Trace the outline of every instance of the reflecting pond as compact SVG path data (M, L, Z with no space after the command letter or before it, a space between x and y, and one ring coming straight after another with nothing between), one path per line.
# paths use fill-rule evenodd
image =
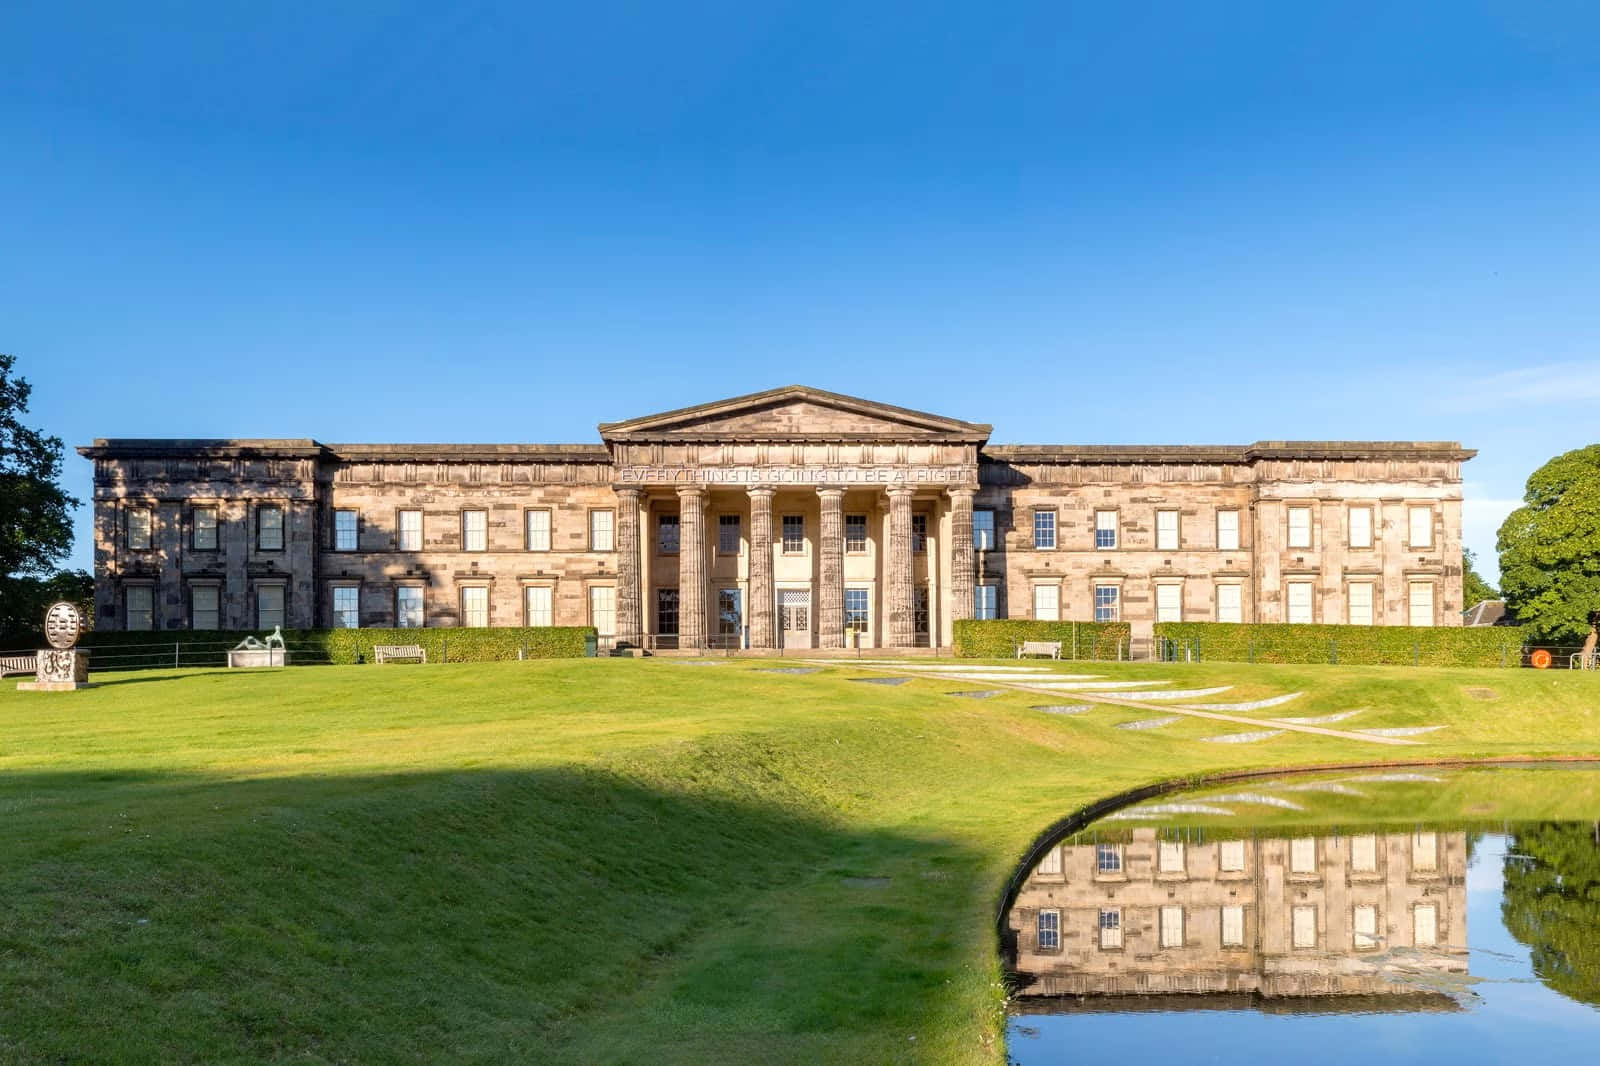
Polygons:
M1014 991L1008 1037L1011 1062L1026 1066L1113 1056L1120 1062L1345 1063L1368 1055L1376 1061L1499 1062L1553 1054L1590 1062L1600 1055L1600 769L1520 767L1414 771L1358 771L1235 782L1143 801L1033 850L1004 916L1002 937Z

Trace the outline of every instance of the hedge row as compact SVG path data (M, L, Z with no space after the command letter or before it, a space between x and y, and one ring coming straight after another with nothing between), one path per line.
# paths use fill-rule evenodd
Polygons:
M1167 650L1181 658L1191 656L1202 660L1275 663L1333 663L1357 665L1394 665L1516 667L1521 663L1522 632L1518 629L1505 627L1424 627L1193 622L1155 624L1155 638L1178 642Z
M974 658L1003 658L1013 656L1018 645L1024 641L1062 641L1062 658L1108 660L1126 656L1131 633L1129 624L1120 622L1098 623L1088 622L1017 620L966 620L954 621L954 650L956 656Z
M597 633L593 627L500 627L492 628L447 628L288 630L283 631L291 662L300 664L373 662L373 645L418 645L426 651L429 663L515 660L519 658L568 658L585 656L585 638ZM144 632L102 631L85 634L80 645L93 650L90 666L102 669L130 669L159 666L224 666L226 652L249 636L262 637L260 632L174 630Z

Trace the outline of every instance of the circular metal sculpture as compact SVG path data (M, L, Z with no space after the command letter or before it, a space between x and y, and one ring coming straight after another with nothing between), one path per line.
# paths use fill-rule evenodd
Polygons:
M67 649L73 647L82 631L82 616L77 607L70 602L60 601L51 605L46 612L44 630L47 641L55 649Z

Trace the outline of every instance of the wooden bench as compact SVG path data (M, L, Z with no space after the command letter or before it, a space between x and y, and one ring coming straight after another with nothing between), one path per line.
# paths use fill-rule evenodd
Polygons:
M1059 661L1062 641L1024 641L1017 646L1016 657L1019 659L1025 656L1037 655L1046 656Z
M379 664L394 660L416 660L426 665L427 659L425 650L417 645L377 645L373 647L374 663Z
M0 678L11 674L37 674L37 655L29 655L0 656Z

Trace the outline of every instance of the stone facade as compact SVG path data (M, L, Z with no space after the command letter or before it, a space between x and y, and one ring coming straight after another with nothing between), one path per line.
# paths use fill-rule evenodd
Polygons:
M659 647L807 647L948 645L954 620L992 611L997 617L1121 618L1145 634L1156 619L1457 624L1461 607L1460 463L1474 454L1453 443L1263 443L1232 448L989 446L989 427L796 386L600 427L600 445L338 445L305 440L100 440L78 451L95 463L96 625L102 628L305 628L326 626L596 624L619 640ZM1218 543L1222 521L1233 521L1237 542Z

